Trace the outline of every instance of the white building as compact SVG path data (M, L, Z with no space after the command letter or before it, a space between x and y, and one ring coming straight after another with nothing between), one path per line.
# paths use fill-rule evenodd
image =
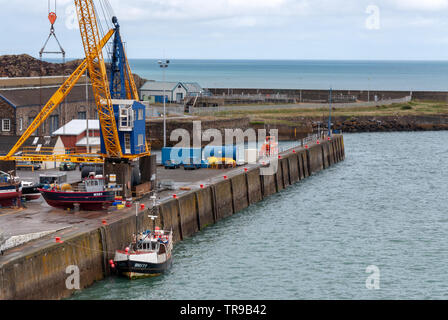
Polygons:
M209 95L207 91L202 88L198 83L184 82L167 82L151 81L147 81L140 89L140 99L144 101L148 101L151 103L163 103L163 96L165 95L167 102L182 103L186 97L196 96L203 95Z

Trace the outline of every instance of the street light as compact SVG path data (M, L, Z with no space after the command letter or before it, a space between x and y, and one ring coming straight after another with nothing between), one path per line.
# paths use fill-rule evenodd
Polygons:
M329 97L329 111L328 128L328 136L331 137L332 135L331 129L332 121L331 123L332 111L332 91L333 91L331 87L330 86Z
M166 103L165 88L165 84L163 87L163 106L164 120L163 124L164 130L164 147L166 147ZM160 67L163 71L163 82L165 82L165 71L168 67L170 62L169 60L159 60L158 63Z

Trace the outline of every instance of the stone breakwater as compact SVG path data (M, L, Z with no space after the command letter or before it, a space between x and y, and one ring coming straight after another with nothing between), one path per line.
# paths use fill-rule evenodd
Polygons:
M39 242L25 248L14 250L7 259L0 258L0 299L61 299L70 296L76 289L67 289L67 267L74 266L79 270L80 289L85 288L110 275L109 259L113 259L114 251L128 245L131 237L137 228L153 228L147 211L140 212L136 218L134 210L129 210L106 225L86 231L73 231L63 234L63 243L56 243L50 239L45 242ZM203 187L193 187L191 191L177 194L177 197L164 200L158 205L159 215L155 224L164 229L173 229L176 243L192 236L200 230L221 220L232 216L245 208L270 196L296 183L345 159L343 135L335 135L332 140L310 145L308 149L300 148L282 153L279 158L277 172L273 175L261 175L261 165L247 166L247 171L242 168L238 168L229 173L228 177L217 180ZM149 206L149 200L145 204Z
M358 117L342 118L340 117L336 118L332 121L334 125L334 129L338 129L344 132L354 133L363 132L376 132L411 131L433 131L448 130L448 115L436 115L426 116L420 115L422 116L391 116L369 117Z

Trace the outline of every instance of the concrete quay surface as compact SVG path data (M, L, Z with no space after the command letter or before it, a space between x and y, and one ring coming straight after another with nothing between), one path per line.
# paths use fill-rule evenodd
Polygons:
M0 225L5 235L51 231L55 232L6 251L4 256L0 256L0 299L59 299L68 297L76 290L67 288L66 281L69 276L67 267L76 266L80 273L80 288L85 288L109 275L110 271L108 261L113 258L115 250L120 249L129 244L132 235L136 229L152 228L152 222L148 216L148 210L138 210L137 204L131 208L118 211L68 213L62 210L54 209L43 203L36 202L19 211L0 211ZM164 229L173 229L175 242L183 240L206 227L232 215L257 202L309 176L344 160L345 156L343 138L340 134L330 140L311 144L308 149L298 148L282 153L278 162L278 171L273 175L260 175L261 165L249 165L232 169L222 170L203 169L196 171L158 169L159 180L174 180L177 191L165 191L158 194L158 217L155 224ZM149 197L138 200L149 209L151 205ZM60 237L63 243L55 243L55 237ZM181 187L191 188L186 191L179 191Z

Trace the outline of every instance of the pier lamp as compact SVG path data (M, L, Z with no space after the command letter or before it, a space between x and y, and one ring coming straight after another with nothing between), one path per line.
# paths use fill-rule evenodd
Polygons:
M332 93L333 89L331 88L330 87L329 96L329 111L328 128L328 137L331 137L332 135L331 127L332 125L331 119L332 117Z
M165 85L164 83L163 90L163 110L164 118L163 116L164 138L164 147L166 147L166 102L165 89ZM163 82L165 82L165 72L169 65L170 61L168 60L159 60L158 63L160 67L163 71Z

